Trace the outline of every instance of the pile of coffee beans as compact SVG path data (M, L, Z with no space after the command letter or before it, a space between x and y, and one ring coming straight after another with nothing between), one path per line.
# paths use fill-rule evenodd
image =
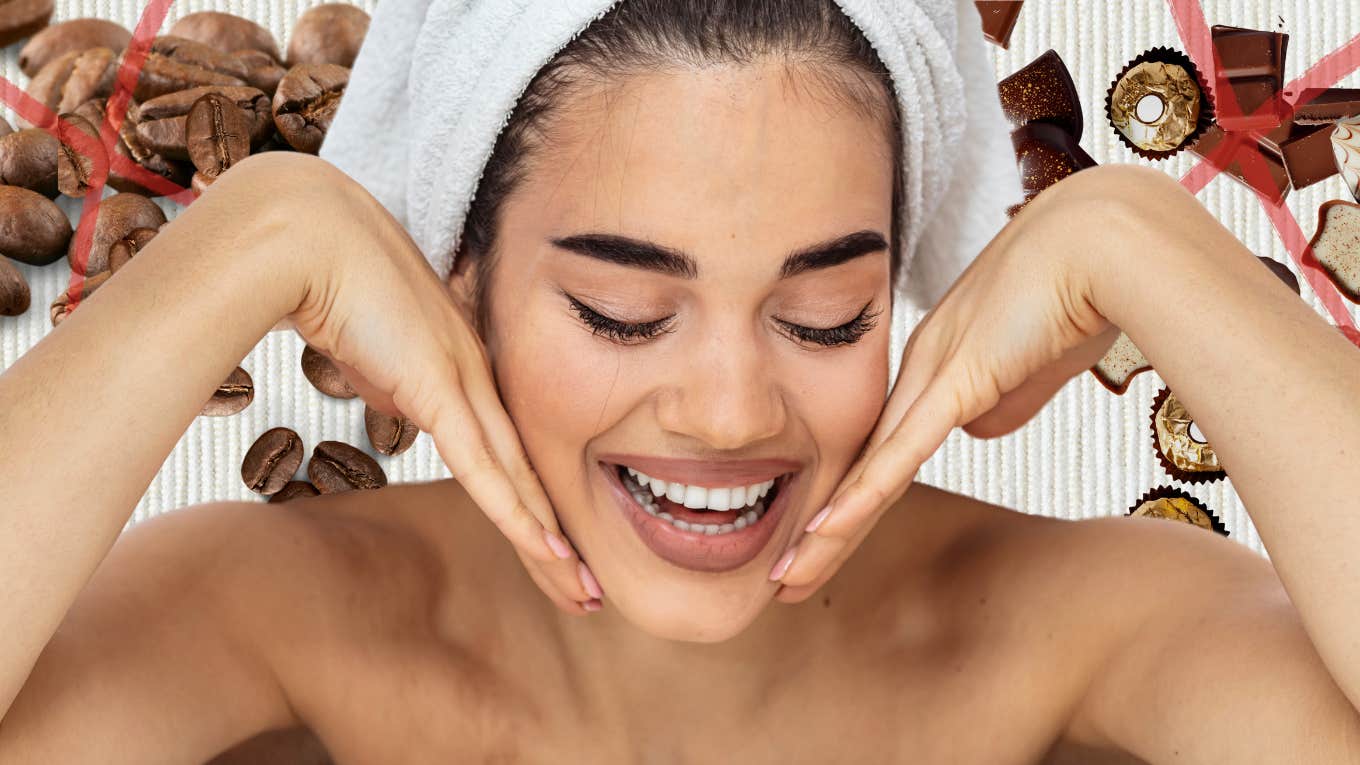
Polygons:
M312 7L298 18L284 55L270 32L251 19L209 10L188 14L152 40L112 149L114 154L199 195L228 169L252 153L273 150L318 151L345 90L351 66L368 28L369 15L355 5L332 3ZM17 316L29 310L32 296L23 275L4 258L43 267L65 257L85 277L79 295L62 295L50 308L54 326L150 240L167 219L151 198L161 194L111 169L106 183L119 193L100 203L91 249L81 264L69 219L53 201L59 194L80 199L91 190L95 159L89 155L90 140L98 146L101 125L114 122L107 112L122 57L133 41L130 30L103 19L73 19L50 26L53 0L0 1L0 46L29 38L19 53L20 69L31 78L26 93L61 118L18 128L0 122L0 315Z
M176 185L201 195L216 179L254 152L285 150L317 153L348 84L349 72L369 27L368 13L344 2L312 6L297 19L283 52L271 33L253 20L210 10L188 14L151 42L112 147L113 154L173 184L151 189L111 167L106 182L116 193L99 203L88 254L78 253L71 221L55 201L59 196L81 199L95 188L93 146L102 152L101 127L114 122L108 111L122 57L132 43L132 32L115 22L90 17L51 24L53 0L0 0L0 47L28 39L19 52L19 67L30 79L25 91L59 118L13 127L0 118L0 316L17 316L29 311L32 295L22 273L9 260L42 267L64 259L83 276L77 289L60 294L50 307L51 325L59 324L153 240L168 219L153 198ZM301 496L385 486L386 474L371 456L338 440L318 443L307 466L309 481L292 480L304 457L301 437L289 428L272 428L251 446L242 465L242 480L253 491L278 502ZM373 450L382 455L398 455L409 449L419 431L410 420L365 407L365 425ZM230 416L241 412L255 399L255 385L248 371L237 366L203 407L201 416ZM308 346L300 359L305 378L324 395L351 400L358 395L327 357Z
M295 431L284 427L275 427L263 433L249 449L242 462L241 473L244 484L253 491L269 497L271 503L283 502L299 497L380 488L387 484L387 477L381 466L368 454L346 443L330 440L317 443L307 466L308 481L294 480L294 476L301 465L304 453L303 441Z

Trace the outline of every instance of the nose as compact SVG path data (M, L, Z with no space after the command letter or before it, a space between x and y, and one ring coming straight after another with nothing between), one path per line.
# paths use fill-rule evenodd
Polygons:
M661 427L668 431L698 439L714 450L733 450L777 436L784 428L787 415L786 403L776 382L768 354L761 352L757 344L745 344L741 347L716 340L706 343L676 370L672 383L661 390L658 397L657 414Z

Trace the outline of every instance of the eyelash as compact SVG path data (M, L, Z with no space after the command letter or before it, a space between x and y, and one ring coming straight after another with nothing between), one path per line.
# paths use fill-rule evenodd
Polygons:
M573 309L593 334L624 344L635 344L649 340L669 331L674 316L646 323L625 323L602 315L570 295L566 295ZM871 304L866 304L859 314L848 323L832 328L811 328L775 319L794 340L826 347L854 344L876 326L880 311L870 311Z

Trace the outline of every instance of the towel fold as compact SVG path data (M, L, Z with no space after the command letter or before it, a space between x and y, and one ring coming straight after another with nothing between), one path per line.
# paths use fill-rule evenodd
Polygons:
M394 0L379 4L320 155L361 183L404 225L441 278L449 274L481 174L516 103L540 68L581 32L622 0ZM895 380L915 311L932 305L1006 221L1005 209L1023 198L1008 129L1000 107L992 65L972 2L965 0L835 0L864 33L893 77L902 116L904 190L900 271L896 275L890 350L890 380Z

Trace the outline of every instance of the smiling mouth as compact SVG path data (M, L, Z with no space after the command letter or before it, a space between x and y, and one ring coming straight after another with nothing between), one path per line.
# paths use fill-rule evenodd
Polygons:
M710 536L723 536L737 533L757 525L768 513L791 473L754 485L713 489L702 489L650 478L622 465L611 465L623 486L646 513L681 531Z

